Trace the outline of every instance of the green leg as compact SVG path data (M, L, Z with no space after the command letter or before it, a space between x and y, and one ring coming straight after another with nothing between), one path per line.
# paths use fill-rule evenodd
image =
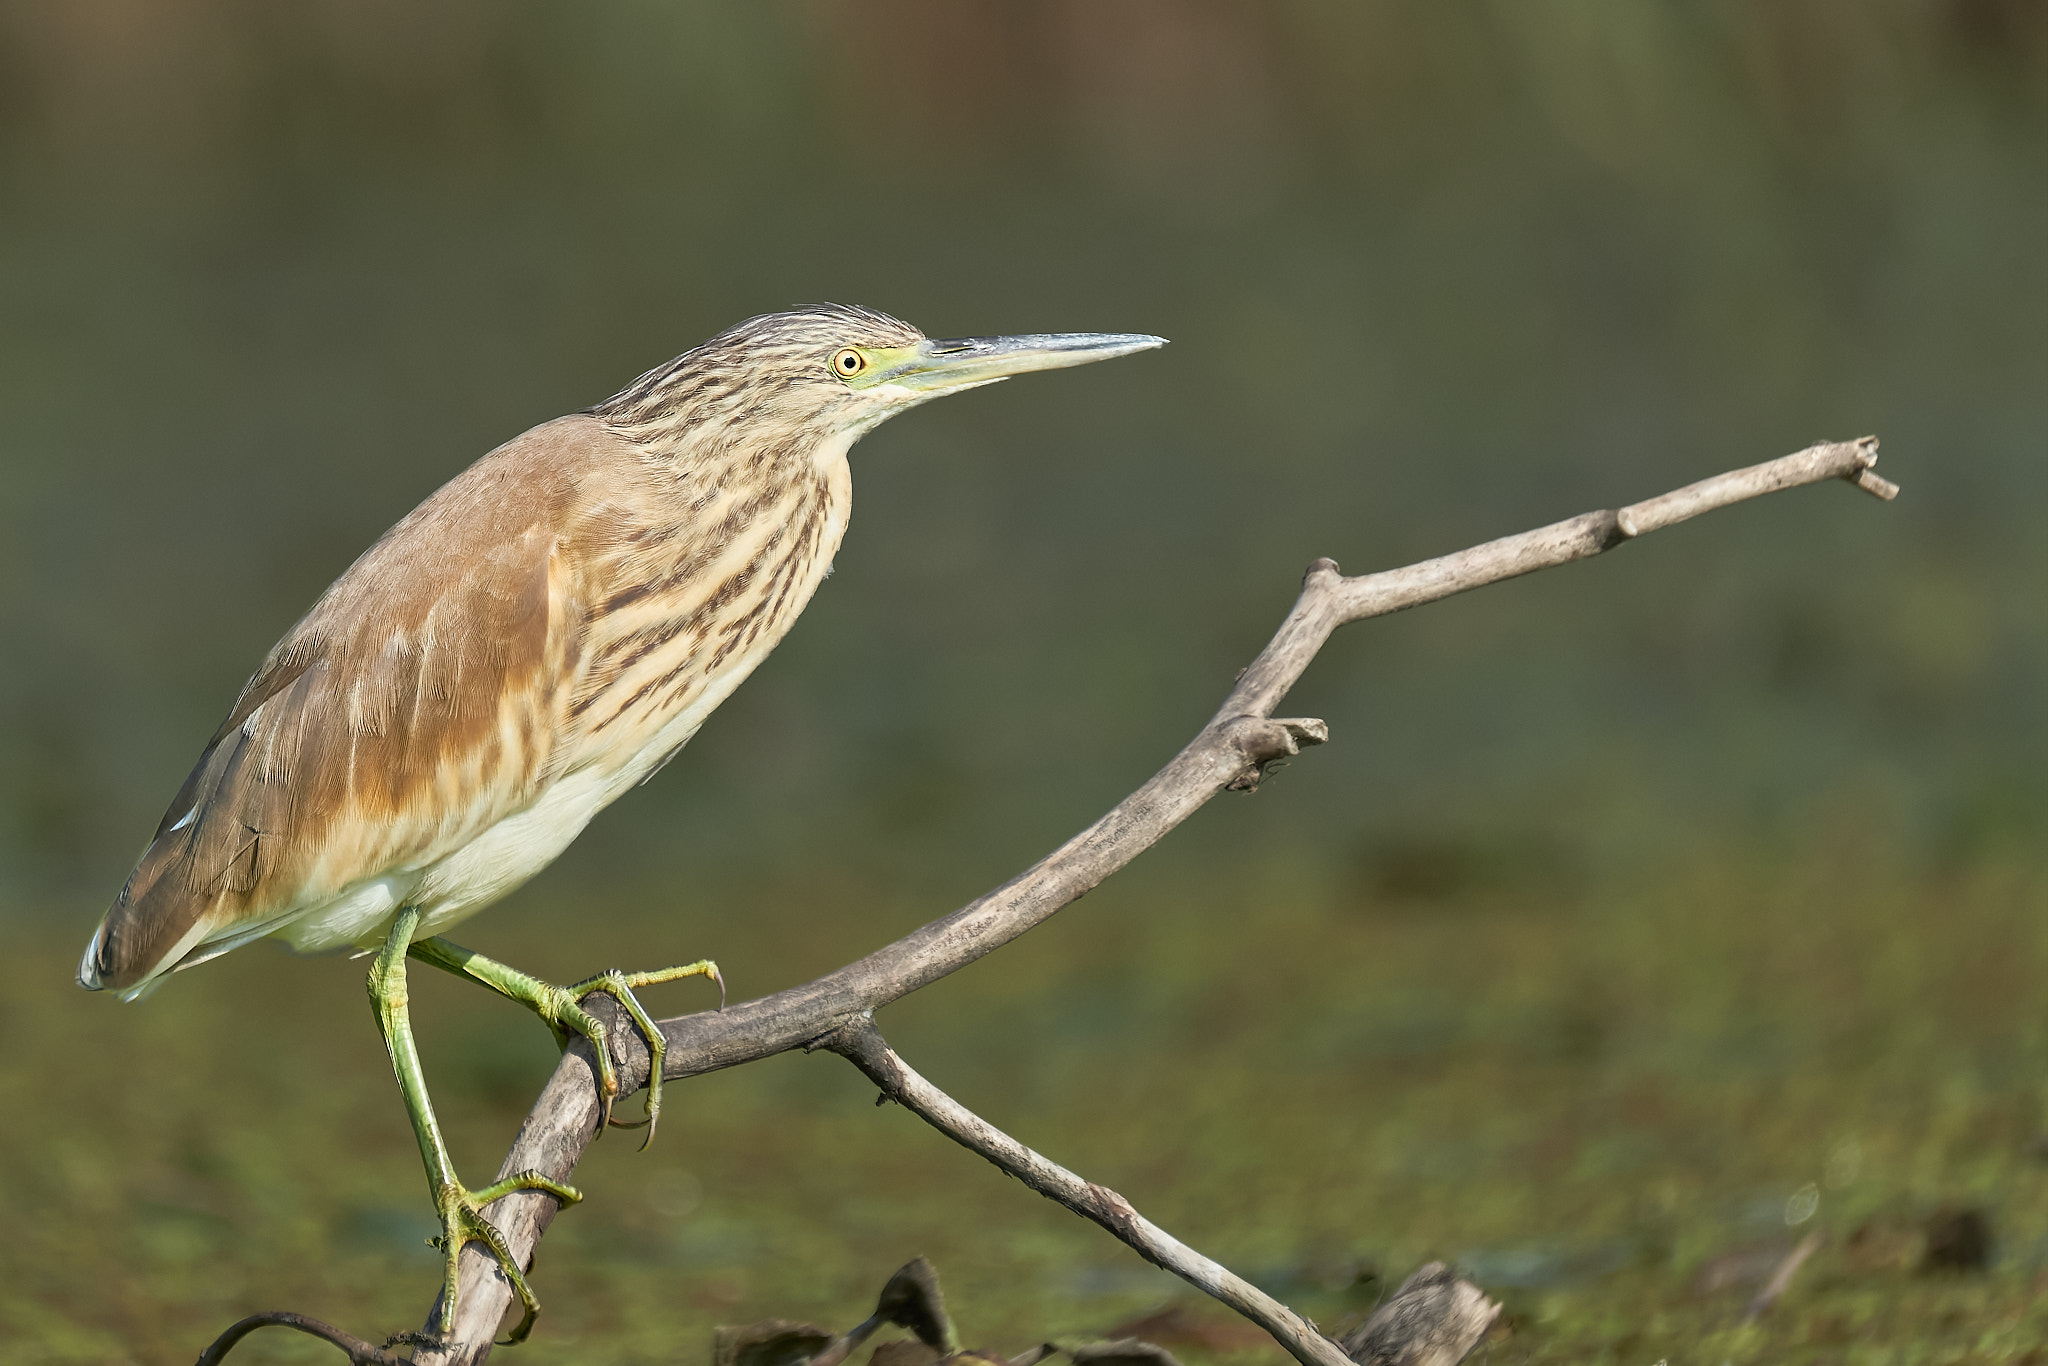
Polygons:
M387 942L374 959L368 978L369 995L399 1083L424 1162L431 1191L444 1232L435 1243L444 1253L444 1288L438 1329L445 1336L453 1319L457 1301L459 1253L466 1244L479 1241L489 1249L521 1300L524 1316L506 1342L517 1343L527 1336L537 1315L539 1305L499 1230L482 1215L483 1207L514 1190L543 1190L569 1206L582 1198L578 1192L535 1171L521 1172L474 1192L465 1188L456 1176L429 1098L409 1021L406 950L420 913L414 907L400 910Z
M643 1149L652 1141L660 1110L666 1039L633 992L638 988L701 975L725 985L717 967L710 959L676 968L634 973L612 970L567 987L555 986L436 936L411 944L408 953L420 961L477 982L535 1011L554 1031L559 1045L566 1046L571 1034L579 1034L591 1041L597 1068L602 1120L599 1126L648 1127ZM604 1023L581 1006L582 997L599 992L614 998L644 1036L651 1055L645 1119L637 1121L613 1120L610 1109L620 1089Z

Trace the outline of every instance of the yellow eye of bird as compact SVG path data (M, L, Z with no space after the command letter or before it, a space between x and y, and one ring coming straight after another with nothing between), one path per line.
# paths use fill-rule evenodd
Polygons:
M867 366L867 360L858 350L849 347L841 350L833 357L832 365L836 372L843 377L850 377L860 374Z

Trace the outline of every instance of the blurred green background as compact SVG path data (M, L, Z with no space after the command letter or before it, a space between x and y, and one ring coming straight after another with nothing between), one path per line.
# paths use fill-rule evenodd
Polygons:
M857 449L854 529L802 626L660 780L604 816L552 870L460 937L545 976L715 956L745 997L820 973L1005 879L1138 784L1194 730L1282 615L1312 557L1383 568L1834 438L1880 433L1896 505L1829 486L1722 513L1603 559L1341 633L1286 705L1335 732L1255 796L1222 799L1083 906L882 1019L909 1059L969 1104L1333 1326L1430 1255L1458 1259L1511 1308L1491 1361L2040 1361L2048 1330L2048 1022L2048 270L2048 19L2034 0L1750 0L1746 3L535 4L0 3L0 641L0 1361L180 1363L241 1313L293 1307L376 1337L420 1322L436 1276L418 1163L350 962L239 952L130 1009L70 986L75 956L196 752L263 651L375 535L475 456L751 314L823 298L882 307L934 333L1144 329L1175 339L1166 352L977 392L889 425ZM790 1057L676 1087L655 1149L601 1143L539 1259L537 1362L702 1362L712 1325L779 1315L849 1325L902 1260L933 1257L968 1340L1001 1349L1105 1330L1179 1294L1131 1254L888 1109L837 1059ZM514 1009L436 981L420 985L425 1059L467 1176L488 1174L551 1064L546 1032ZM1772 1258L1810 1228L1829 1240L1761 1325L1735 1322ZM1929 1224L1966 1211L1991 1229L1985 1267L1930 1271ZM1215 1331L1170 1340L1186 1361L1277 1356ZM310 1342L255 1340L235 1360L325 1361Z

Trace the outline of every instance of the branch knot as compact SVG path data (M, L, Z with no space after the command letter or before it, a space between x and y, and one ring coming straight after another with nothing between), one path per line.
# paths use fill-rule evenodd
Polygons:
M1223 733L1245 761L1245 768L1226 785L1229 791L1254 791L1273 766L1299 753L1302 748L1327 743L1330 731L1324 720L1309 718L1274 718L1246 715L1234 718L1223 726Z

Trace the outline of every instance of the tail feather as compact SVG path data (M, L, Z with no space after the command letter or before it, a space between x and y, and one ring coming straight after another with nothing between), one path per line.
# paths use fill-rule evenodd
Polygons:
M105 988L104 969L101 963L101 946L104 929L104 925L93 934L87 945L78 967L76 980L79 986L87 990L100 990Z
M227 920L247 915L272 846L265 842L286 824L290 796L272 771L282 766L273 752L280 733L295 734L287 724L306 703L309 661L275 655L248 687L196 763L89 945L79 967L78 982L88 989L111 989L132 1000L177 967ZM267 707L279 713L252 739L258 715Z

